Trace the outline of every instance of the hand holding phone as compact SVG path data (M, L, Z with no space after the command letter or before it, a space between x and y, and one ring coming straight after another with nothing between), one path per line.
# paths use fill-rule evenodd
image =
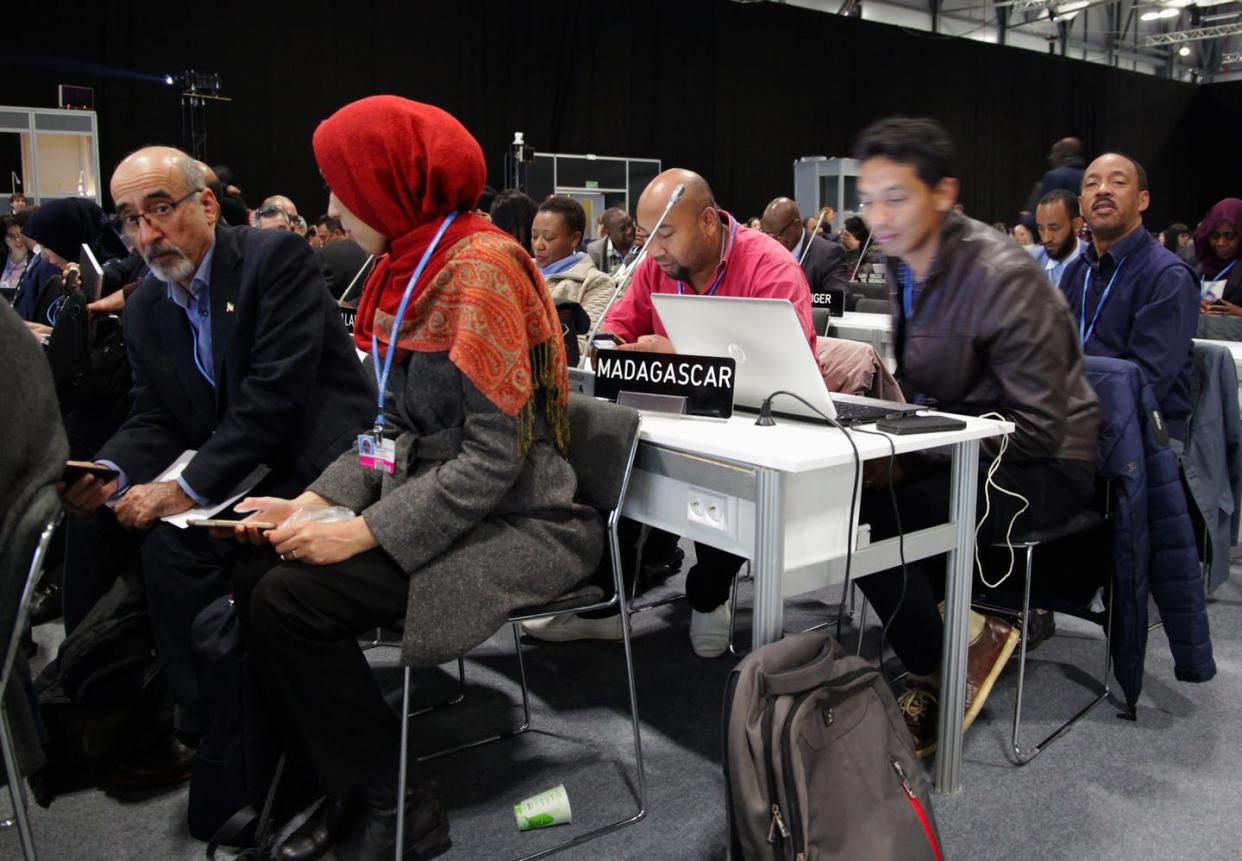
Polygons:
M118 477L118 471L103 465L86 461L66 460L60 479L67 485L72 484L85 475L90 475L102 482L108 482Z

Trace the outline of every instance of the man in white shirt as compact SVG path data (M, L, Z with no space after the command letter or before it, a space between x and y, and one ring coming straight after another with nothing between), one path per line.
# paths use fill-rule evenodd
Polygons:
M1083 224L1078 199L1072 192L1062 189L1056 189L1046 194L1039 202L1036 211L1036 220L1040 244L1031 247L1030 253L1042 267L1054 286L1059 286L1062 275L1070 263L1080 255L1085 245L1078 236Z

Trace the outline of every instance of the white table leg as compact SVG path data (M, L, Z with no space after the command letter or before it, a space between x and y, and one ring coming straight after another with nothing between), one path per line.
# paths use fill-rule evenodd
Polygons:
M950 517L956 528L956 548L948 553L941 677L939 727L935 774L936 789L941 793L954 794L961 790L961 767L970 606L973 572L979 442L971 439L953 446L952 484Z
M783 476L779 471L762 468L757 470L757 495L756 506L755 551L752 567L754 579L752 649L780 639L783 628L783 605L782 582L785 567L784 560Z

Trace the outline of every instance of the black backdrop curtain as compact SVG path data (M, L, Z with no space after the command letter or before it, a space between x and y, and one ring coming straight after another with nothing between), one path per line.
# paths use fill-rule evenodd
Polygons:
M390 92L434 103L460 117L485 147L492 184L500 186L503 152L516 129L541 151L648 157L697 170L709 180L722 204L740 216L758 213L770 198L792 192L792 161L804 155L849 155L856 133L872 119L898 113L937 117L959 143L963 205L975 218L1011 222L1043 169L1049 144L1065 134L1082 137L1089 153L1121 148L1148 165L1154 198L1147 222L1154 230L1178 219L1193 224L1218 197L1241 194L1236 156L1224 146L1242 120L1242 83L1203 88L1062 58L929 34L770 3L632 1L622 6L566 0L452 0L436 3L214 3L194 9L118 0L109 3L28 5L21 10L21 31L33 35L24 47L0 49L0 104L53 106L57 82L95 87L104 182L122 154L145 143L180 143L179 96L157 78L189 68L221 73L230 104L209 106L206 161L231 165L252 205L271 193L287 193L309 218L323 211L327 197L314 165L309 139L316 124L337 107L363 95Z

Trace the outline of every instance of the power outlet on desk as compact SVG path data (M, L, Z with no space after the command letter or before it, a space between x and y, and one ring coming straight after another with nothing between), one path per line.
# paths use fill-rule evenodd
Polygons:
M687 493L687 516L689 521L702 527L724 533L732 537L736 537L736 515L734 509L734 502L732 498L691 486Z

